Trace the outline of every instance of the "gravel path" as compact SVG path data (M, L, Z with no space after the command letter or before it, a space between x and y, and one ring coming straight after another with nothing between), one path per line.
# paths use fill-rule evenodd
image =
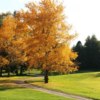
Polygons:
M60 92L53 90L46 89L38 86L33 85L26 83L23 81L16 81L16 84L20 85L22 87L29 88L39 91L51 94L64 97L67 98L69 98L77 100L92 100L94 99L86 98L84 97L71 94L67 94L67 93Z

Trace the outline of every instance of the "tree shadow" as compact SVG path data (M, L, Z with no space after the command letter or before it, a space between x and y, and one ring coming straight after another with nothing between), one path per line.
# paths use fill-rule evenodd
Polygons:
M16 80L2 79L4 80L0 80L0 92L3 91L14 89L19 89L24 87L19 86L16 84Z
M26 80L23 82L27 83L31 83L40 82L40 83L45 81L43 80Z
M8 86L10 87L6 86L0 86L0 92L3 91L14 89L19 89L24 87L12 87Z
M94 76L96 77L100 77L100 73L99 73Z
M25 87L21 87L9 86L1 85L0 88L0 92L3 91L5 91L15 89L23 89Z

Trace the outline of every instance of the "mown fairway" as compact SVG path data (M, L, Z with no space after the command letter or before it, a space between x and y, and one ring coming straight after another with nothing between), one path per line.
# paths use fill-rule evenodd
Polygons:
M47 84L42 83L44 82L33 82L33 84L39 85L43 87L52 89L59 90L64 92L69 93L80 95L87 97L94 98L94 99L98 99L100 100L100 72L90 72L86 73L80 73L74 74L64 75L54 76L50 76L49 81L51 81ZM39 78L38 81L43 79L41 78Z
M18 77L2 78L0 78L0 83L4 85L3 86L9 85L10 82L16 80L24 80L32 84L41 86L47 88L51 89L58 90L68 93L75 94L87 97L93 98L97 100L100 100L100 72L90 72L86 73L80 73L64 75L50 76L49 78L49 82L48 84L44 84L43 79L43 77L32 77L28 76ZM70 99L66 99L44 93L35 91L31 89L16 88L10 89L5 88L5 89L0 88L0 100L22 100L23 97L23 100L42 100L43 97L43 100L68 100ZM7 83L5 84L2 83ZM33 98L38 98L36 99ZM7 98L9 99L6 99Z

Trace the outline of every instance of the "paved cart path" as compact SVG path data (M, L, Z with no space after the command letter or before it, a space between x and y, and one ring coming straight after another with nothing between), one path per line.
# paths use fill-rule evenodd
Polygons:
M18 80L14 82L22 87L29 88L39 91L51 94L64 97L66 98L70 98L76 100L94 100L89 98L84 97L71 94L69 94L57 91L53 90L46 89L41 87L37 86L27 83L24 81L23 81Z

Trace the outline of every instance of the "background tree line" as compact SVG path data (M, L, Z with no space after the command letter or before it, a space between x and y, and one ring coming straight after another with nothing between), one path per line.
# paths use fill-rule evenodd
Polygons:
M78 53L78 56L76 60L79 66L80 66L79 69L82 70L91 70L89 71L93 70L91 71L100 70L100 41L98 40L97 39L95 35L91 36L89 36L87 37L85 42L84 45L80 42L82 41L78 41L77 43L73 48L74 51Z

